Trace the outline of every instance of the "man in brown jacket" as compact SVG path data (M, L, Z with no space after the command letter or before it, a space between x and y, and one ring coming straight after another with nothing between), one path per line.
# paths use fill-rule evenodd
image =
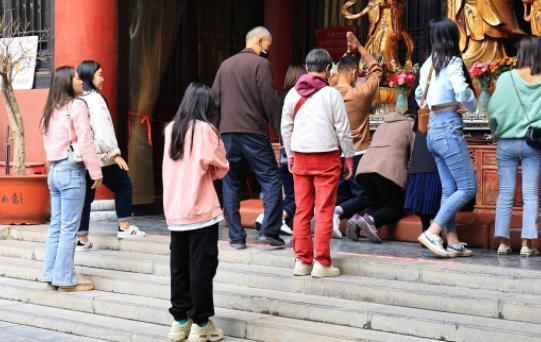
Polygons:
M281 184L278 167L272 147L268 137L268 128L269 122L279 135L281 112L280 101L274 85L270 62L265 58L272 43L271 33L265 27L256 27L246 35L246 48L239 53L229 58L222 63L216 75L213 88L220 101L220 132L226 148L230 169L223 181L223 196L224 214L229 226L230 246L239 249L246 249L246 234L240 223L240 193L242 181L241 163L244 158L249 164L262 188L264 204L264 218L257 242L283 247L284 242L279 236L282 219L281 200L282 202Z
M373 56L362 46L357 38L351 31L347 33L348 46L347 54L340 60L337 67L338 71L335 88L341 93L345 103L351 128L355 154L354 159L354 170L356 170L361 157L368 148L370 142L369 117L373 101L378 92L382 74L382 69ZM335 211L333 233L335 237L342 237L339 228L340 219L348 219L365 206L362 189L353 177L348 181L341 179ZM366 64L367 72L365 81L357 84L358 66L357 58L358 54Z
M367 206L359 215L354 215L347 223L347 237L358 240L359 229L363 231L371 242L382 242L376 229L382 226L396 222L404 215L404 205L405 191L408 174L407 169L415 136L413 131L414 121L413 117L405 116L394 110L389 113L375 132L369 148L360 162L357 172L357 180L363 189Z

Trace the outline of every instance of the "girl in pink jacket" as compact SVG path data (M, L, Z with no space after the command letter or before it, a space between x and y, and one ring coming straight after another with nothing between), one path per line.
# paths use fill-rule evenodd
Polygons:
M168 227L171 232L171 298L172 306L169 310L174 319L169 335L169 341L183 341L188 338L195 341L220 341L223 337L223 330L214 326L209 317L214 315L213 295L212 291L214 278L218 264L218 246L219 222L223 220L223 215L213 182L224 177L229 168L223 143L215 126L211 123L218 112L217 100L209 87L193 82L188 87L173 122L169 123L165 130L164 154L162 167L163 189L163 205Z

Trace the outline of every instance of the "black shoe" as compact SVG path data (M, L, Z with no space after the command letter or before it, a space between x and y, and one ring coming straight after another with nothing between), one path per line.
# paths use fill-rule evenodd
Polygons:
M240 250L246 249L246 242L244 241L230 241L229 243L230 247L235 249Z
M260 236L256 238L256 243L263 244L268 244L275 247L284 247L285 245L285 241L278 236L274 236L260 235Z

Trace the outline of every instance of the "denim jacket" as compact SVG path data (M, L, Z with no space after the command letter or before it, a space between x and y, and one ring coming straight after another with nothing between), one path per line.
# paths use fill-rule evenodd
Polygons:
M464 73L463 64L461 58L453 57L447 66L441 70L438 74L434 71L432 75L428 92L426 98L426 102L430 108L440 105L461 104L473 113L477 109L477 100L474 92L467 83ZM422 99L430 70L432 66L432 58L430 57L425 62L421 68L419 85L415 91L416 100L419 106L423 106Z

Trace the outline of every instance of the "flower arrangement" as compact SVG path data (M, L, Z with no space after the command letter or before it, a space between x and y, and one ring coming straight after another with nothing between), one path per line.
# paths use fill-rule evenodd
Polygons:
M400 69L394 69L396 70L389 79L389 85L391 88L395 88L399 91L407 92L411 90L415 84L416 76L419 68L418 64L416 64L410 68Z
M503 73L511 70L516 68L517 62L517 58L515 57L506 57L497 60L490 64L491 71L494 75L494 79L496 79Z
M469 71L470 75L478 82L481 89L489 89L494 78L494 73L491 67L491 63L482 63L478 62L473 64Z

